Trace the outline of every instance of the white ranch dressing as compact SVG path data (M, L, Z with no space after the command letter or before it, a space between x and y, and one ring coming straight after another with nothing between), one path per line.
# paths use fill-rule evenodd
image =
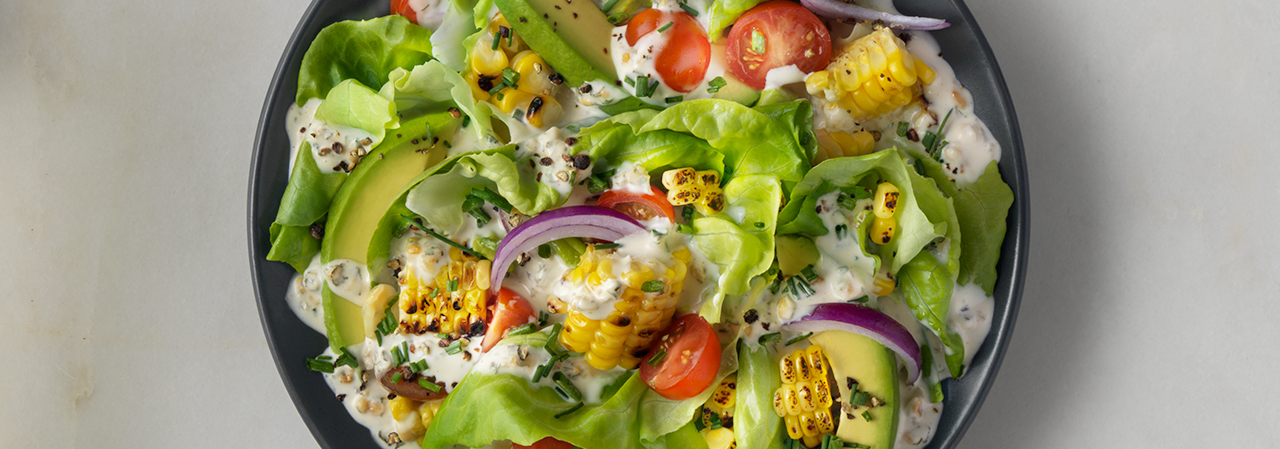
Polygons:
M534 179L551 187L563 197L569 197L576 182L590 175L590 166L580 170L575 168L566 139L572 136L568 131L557 127L553 127L534 138L521 143L515 153L517 168L523 172L529 172Z
M535 388L540 387L552 388L556 385L550 374L544 377L533 383L533 377L537 367L548 362L552 358L544 348L527 345L509 344L500 344L485 354L475 368L477 372L489 374L505 374L528 380ZM574 356L557 363L552 371L562 372L581 393L585 404L593 404L601 402L604 388L614 382L628 371L618 366L609 370L599 370L589 365L582 356Z
M324 313L322 302L323 273L320 254L316 253L305 272L294 274L286 291L286 300L290 307L302 322L317 332L325 334Z
M619 165L610 180L611 184L611 190L618 190L640 195L646 195L651 193L650 176L643 166L627 161Z
M502 286L510 289L529 301L537 314L543 312L550 314L547 302L553 294L553 287L561 281L564 275L570 268L555 254L548 258L543 258L532 252L529 260L522 265L513 264L513 269L504 280Z
M800 70L795 64L772 68L766 74L766 81L764 90L780 88L787 85L798 83L803 83L808 74Z
M364 298L370 291L369 273L367 267L362 263L347 259L336 259L324 265L323 272L325 283L329 290L338 296L349 301L358 306L363 306Z
M924 96L929 102L929 110L941 120L951 113L942 132L948 144L942 151L943 164L959 187L970 185L983 173L989 163L1000 159L1000 146L984 123L974 114L972 94L957 79L951 66L941 57L938 44L931 34L923 32L914 32L907 48L933 69L937 75L934 82L924 86Z
M298 152L303 141L310 143L312 156L320 173L325 174L348 172L355 167L363 156L367 153L374 142L374 135L357 128L328 124L314 116L323 99L311 98L300 107L292 103L286 116L290 140L290 172Z
M436 30L443 24L445 17L448 13L450 0L408 0L409 7L416 12L418 25L431 30Z
M780 298L776 314L784 322L794 321L809 315L820 304L850 301L870 293L875 271L875 260L863 254L858 236L856 218L859 211L871 209L871 199L858 200L853 211L844 209L838 203L841 192L837 190L819 197L816 203L818 214L828 232L822 236L815 237L814 242L820 254L819 260L813 268L819 279L810 283L815 293L806 297L796 298L786 294L790 301ZM837 226L844 226L845 230L837 232Z
M988 334L991 326L991 319L994 313L994 297L987 296L980 286L974 283L965 286L955 285L947 318L947 325L960 336L964 346L964 365L969 367L973 358Z

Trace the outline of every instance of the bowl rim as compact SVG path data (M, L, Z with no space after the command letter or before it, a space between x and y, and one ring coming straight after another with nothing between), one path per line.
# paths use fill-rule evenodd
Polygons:
M1026 280L1030 230L1030 200L1024 147L1012 99L994 54L971 12L962 0L949 0L948 4L960 15L954 25L972 34L965 44L981 56L981 68L988 74L980 79L990 90L989 94L997 100L996 104L975 103L975 110L990 127L996 118L1002 126L1000 173L1014 193L1014 202L1010 209L998 269L1003 274L1007 269L1009 276L1001 276L994 295L996 308L991 330L966 374L960 381L949 379L942 384L949 401L933 438L926 448L954 448L973 422L992 387L1008 348ZM264 271L284 264L265 260L270 244L266 227L274 218L283 186L278 179L267 179L263 170L266 155L272 152L268 140L275 133L284 132L284 128L275 129L277 115L283 115L294 94L281 96L281 90L296 85L296 71L303 54L319 28L317 22L323 12L340 4L361 5L360 11L385 15L390 11L385 1L371 9L368 0L313 0L300 18L273 73L256 130L250 168L248 196L248 241L251 276L260 320L276 368L295 408L319 445L326 448L347 446L335 443L335 427L361 426L348 416L345 425L321 424L315 409L321 398L303 394L299 372L307 373L302 362L284 354L285 339L298 337L282 332L276 320L279 298L283 291L269 291ZM903 2L899 7L904 13L924 15L928 12L946 8L921 0ZM358 432L357 438L373 443L368 432ZM972 79L962 84L972 92L977 84ZM289 308L284 307L291 319L298 321ZM955 407L960 407L960 413L947 413ZM337 412L346 415L346 410L339 406ZM315 334L299 322L293 328L300 326Z

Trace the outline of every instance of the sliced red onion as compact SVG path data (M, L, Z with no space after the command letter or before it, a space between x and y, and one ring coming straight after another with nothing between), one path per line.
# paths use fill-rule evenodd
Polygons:
M816 14L831 18L844 19L849 18L867 21L882 21L890 27L905 30L937 30L946 28L951 25L944 20L931 18L908 16L888 13L837 0L801 0L802 4Z
M863 305L848 303L827 303L816 306L814 312L798 321L783 326L784 329L801 333L834 330L849 332L870 338L887 347L903 359L908 369L908 384L913 383L921 373L922 357L919 347L908 330L895 320L881 312Z
M644 226L627 216L608 208L597 206L572 206L544 212L528 220L509 232L499 244L494 257L491 272L491 291L499 290L511 263L515 262L520 255L541 245L552 241L570 237L579 237L610 241L615 241L627 235L645 230Z

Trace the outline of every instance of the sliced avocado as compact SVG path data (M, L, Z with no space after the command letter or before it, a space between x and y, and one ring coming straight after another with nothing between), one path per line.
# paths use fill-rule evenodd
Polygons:
M403 186L428 167L441 151L418 151L432 146L426 141L455 122L450 114L441 112L402 122L400 128L388 131L388 137L363 159L350 174L334 198L330 208L320 252L322 263L343 259L365 261L370 239L384 212L400 192ZM362 342L364 333L360 306L336 295L326 285L322 295L326 330L332 348L343 348Z
M868 446L872 449L893 449L897 434L899 407L899 389L897 361L893 352L879 343L866 337L842 331L826 331L810 337L810 341L823 348L831 365L833 375L841 396L840 402L849 402L855 395L849 387L852 382L857 389L885 403L875 407L857 407L852 415L840 411L836 435L847 443L856 443ZM863 411L869 411L870 422L862 416Z
M617 80L613 62L609 52L612 26L593 1L585 0L494 0L499 10L523 40L573 87L585 82L604 80L612 83Z
M621 25L627 22L638 13L644 10L652 7L652 0L617 0L611 8L606 11L607 19L611 24Z
M726 84L713 94L713 98L733 101L751 107L760 99L760 92L744 83L731 74L727 72L721 77L725 80Z

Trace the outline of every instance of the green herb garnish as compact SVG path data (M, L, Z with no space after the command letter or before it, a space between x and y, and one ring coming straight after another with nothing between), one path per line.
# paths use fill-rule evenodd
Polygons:
M660 33L665 31L673 25L673 22L668 22L656 31Z
M446 353L449 355L454 355L462 352L463 350L462 345L460 340L454 340L446 349Z
M556 420L575 412L582 408L585 405L581 402L578 402L575 406L565 411L555 415Z
M642 283L641 290L647 293L662 293L665 289L665 283L661 280L652 280Z
M553 376L553 380L557 386L557 392L562 394L565 397L573 400L574 401L582 401L583 397L580 391L568 378L563 372L556 372Z
M762 334L758 339L758 344L763 345L776 342L781 341L781 332L771 332L773 333Z
M814 335L813 331L805 334L798 336L788 341L787 341L786 345L789 346L800 342Z
M707 84L710 86L707 90L708 93L714 93L719 92L720 88L724 87L728 84L723 77L718 76L712 80Z
M665 349L661 349L651 357L646 363L652 367L655 367L665 359L667 353Z
M434 393L434 392L438 392L441 390L441 386L433 382L431 382L424 377L420 377L417 381L417 384L423 388L429 390Z
M334 373L335 365L331 362L315 359L306 359L307 366L310 370L325 373Z
M465 253L478 258L484 258L483 255L467 247L457 243L430 229L416 222L407 215L400 215L402 222L417 228L431 236L443 242L460 250Z

